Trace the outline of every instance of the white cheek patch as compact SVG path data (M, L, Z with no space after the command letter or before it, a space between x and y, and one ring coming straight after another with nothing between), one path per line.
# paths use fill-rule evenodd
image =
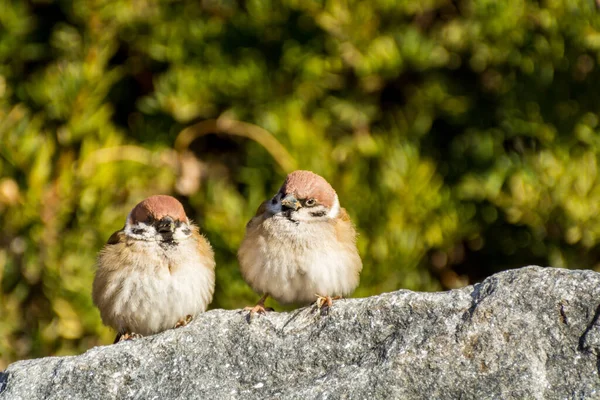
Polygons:
M339 215L340 209L340 205L339 200L337 195L336 193L334 203L330 210L328 214L327 214L329 218L335 218Z
M186 239L191 236L192 232L192 228L188 225L183 225L183 224L176 228L176 229L173 234L173 239L176 241L180 241ZM187 234L186 232L187 229Z
M157 233L155 228L142 222L138 222L134 224L131 223L131 215L129 214L127 218L126 223L124 229L124 233L128 236L140 240L146 240L144 241L154 240Z

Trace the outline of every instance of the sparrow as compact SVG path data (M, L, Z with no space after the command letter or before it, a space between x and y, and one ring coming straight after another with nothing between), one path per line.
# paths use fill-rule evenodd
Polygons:
M199 233L199 229L188 219L181 203L171 196L157 195L145 199L134 207L127 217L124 228L114 233L100 252L97 261L97 268L93 284L92 299L99 310L104 324L113 328L118 332L115 342L158 333L168 329L184 326L200 313L204 312L212 299L215 283L215 263L213 250L205 237Z
M358 285L362 264L356 245L356 231L345 209L341 207L336 192L324 178L310 171L298 170L289 174L275 196L262 203L253 218L247 223L245 236L237 253L241 273L245 281L258 293L263 295L256 306L245 308L251 313L265 313L264 303L269 296L283 304L308 304L316 300L318 309L327 304L327 311L334 300L351 294Z

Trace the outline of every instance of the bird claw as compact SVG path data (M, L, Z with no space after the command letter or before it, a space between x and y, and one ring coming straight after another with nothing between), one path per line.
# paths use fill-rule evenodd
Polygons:
M174 329L188 325L193 319L192 315L186 315L186 317L181 319L175 324Z
M138 339L144 337L140 334L133 332L124 332L126 333L118 334L115 343L136 339Z
M249 323L253 314L257 313L260 314L266 314L267 311L274 311L273 308L267 307L264 306L264 304L267 298L268 298L268 294L264 294L255 306L253 306L245 307L244 310L249 312L246 317L247 322Z
M250 316L251 315L256 313L259 314L266 314L266 312L270 311L274 311L274 309L270 307L266 307L262 304L258 304L254 306L249 306L244 308L244 311L249 311Z
M341 296L333 296L335 297L327 296L322 296L318 294L316 294L317 299L315 303L316 306L323 316L328 314L329 310L332 306L334 300L338 300L342 298Z

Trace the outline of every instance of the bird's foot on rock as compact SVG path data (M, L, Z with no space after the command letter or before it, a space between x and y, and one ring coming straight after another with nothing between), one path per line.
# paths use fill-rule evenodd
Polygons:
M316 294L317 299L315 303L315 304L317 308L321 313L321 315L327 315L329 311L329 310L332 306L334 300L338 300L342 298L341 296L333 296L335 297L327 296L322 296L318 294Z
M186 317L182 318L175 324L174 329L188 325L193 319L192 315L186 315Z
M117 334L117 336L114 342L115 343L136 339L142 338L144 336L143 335L133 332L124 332L126 333L121 333Z
M267 307L266 308L264 304L268 296L268 294L264 294L256 305L252 307L253 306L246 307L245 306L244 311L248 311L248 314L246 316L247 321L250 322L251 319L253 314L266 314L267 311L274 311L273 308Z
M244 311L248 311L250 316L254 314L265 314L270 311L274 311L274 309L270 307L265 307L264 304L258 303L260 304L258 304L254 306L249 306L244 308Z

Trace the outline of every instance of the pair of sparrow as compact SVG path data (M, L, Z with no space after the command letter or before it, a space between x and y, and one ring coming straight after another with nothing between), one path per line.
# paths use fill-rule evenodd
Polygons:
M181 203L171 196L158 195L147 198L132 209L127 218L123 229L114 233L99 254L96 273L93 285L93 299L100 312L103 322L117 330L117 341L150 334L185 325L200 313L205 311L213 296L215 281L215 263L213 251L208 241L188 218ZM311 171L295 171L288 175L280 189L274 197L263 202L247 225L246 234L238 252L239 264L243 279L262 296L256 307L248 307L250 314L265 312L264 301L270 296L282 303L309 303L317 299L317 306L331 305L334 298L351 294L358 284L362 263L356 247L356 232L335 191L325 179Z

